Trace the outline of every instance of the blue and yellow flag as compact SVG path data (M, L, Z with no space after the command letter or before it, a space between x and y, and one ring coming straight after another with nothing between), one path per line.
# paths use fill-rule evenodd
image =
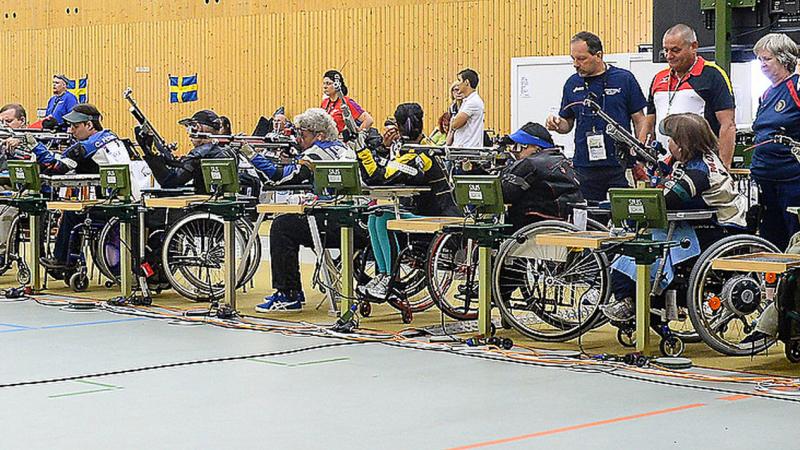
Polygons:
M88 74L84 77L77 80L69 80L67 83L67 90L73 94L77 98L79 103L86 103L88 99Z
M173 76L169 76L170 96L170 102L172 103L197 101L198 97L197 74L181 77Z

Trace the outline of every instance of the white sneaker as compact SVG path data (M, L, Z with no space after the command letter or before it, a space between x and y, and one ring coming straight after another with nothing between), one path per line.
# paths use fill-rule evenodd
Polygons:
M634 319L635 313L635 306L632 298L626 297L607 305L603 305L600 307L603 314L611 320L617 322L626 322Z
M365 294L370 290L375 288L382 278L387 276L386 274L378 273L364 285L359 285L357 289L363 294Z
M367 293L371 296L378 299L384 299L387 297L389 281L390 281L390 276L385 274L380 274L382 275L375 284L374 286L368 286L366 289Z

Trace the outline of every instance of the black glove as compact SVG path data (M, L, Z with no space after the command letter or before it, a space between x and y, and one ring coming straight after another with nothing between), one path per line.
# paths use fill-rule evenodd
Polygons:
M64 152L64 156L76 162L81 160L85 158L85 148L79 143L75 143Z
M42 127L45 129L54 130L58 128L58 123L55 118L49 117L42 121Z
M355 138L354 134L350 132L346 127L342 132L342 141L345 142L349 142Z
M149 133L145 132L141 126L135 126L134 131L135 137L138 144L143 150L145 155L151 155L153 154L152 150L154 141L153 136Z
M383 147L383 136L379 133L377 129L373 128L369 128L366 133L365 139L365 143L366 147L373 151L377 151Z

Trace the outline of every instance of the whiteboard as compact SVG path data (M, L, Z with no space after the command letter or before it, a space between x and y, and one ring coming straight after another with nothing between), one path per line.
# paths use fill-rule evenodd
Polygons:
M530 121L543 124L548 114L555 114L560 107L564 82L575 72L570 56L551 56L547 57L531 57L511 58L511 132L515 131L521 126ZM651 53L604 54L604 60L608 63L631 71L639 83L646 98L652 79L656 73L667 66L662 63L653 63ZM736 113L736 124L748 125L752 122L753 114L752 73L750 63L733 63L732 68L732 79L734 94L737 106ZM574 131L564 135L553 133L554 143L564 146L566 155L570 157L574 154Z

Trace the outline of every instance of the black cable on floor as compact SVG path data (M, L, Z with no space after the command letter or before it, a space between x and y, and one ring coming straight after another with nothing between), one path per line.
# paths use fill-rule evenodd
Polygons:
M48 379L0 384L0 388L5 388L56 383L91 378L110 376L162 369L203 364L244 360L256 358L273 357L294 354L313 350L362 344L372 343L367 341L350 341L316 345L302 348L257 354L224 357L169 363L142 367L105 372Z

